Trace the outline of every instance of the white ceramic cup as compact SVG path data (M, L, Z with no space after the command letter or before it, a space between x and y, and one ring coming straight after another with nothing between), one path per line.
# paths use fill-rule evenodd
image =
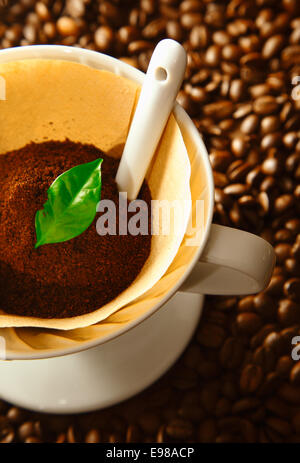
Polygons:
M258 292L265 288L271 276L275 261L275 255L272 246L261 238L249 233L232 228L212 224L214 200L214 188L212 171L207 152L201 137L190 118L177 103L174 108L174 114L184 138L188 137L202 166L208 200L206 202L206 222L202 240L184 273L163 297L159 303L154 305L145 315L137 318L131 323L122 328L116 333L91 342L85 342L70 349L59 349L54 352L42 352L19 356L9 355L9 358L45 358L49 356L59 356L89 348L113 339L144 320L157 310L178 290L202 294L235 295L249 294ZM38 45L13 48L0 51L0 63L19 60L37 58L66 60L85 64L97 69L104 69L132 80L139 84L143 82L144 74L126 63L106 55L92 51L73 47L50 45Z

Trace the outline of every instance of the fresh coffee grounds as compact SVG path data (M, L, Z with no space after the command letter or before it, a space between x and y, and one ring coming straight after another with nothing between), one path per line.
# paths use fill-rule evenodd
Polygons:
M85 145L67 140L62 142L52 141L41 143L31 143L20 149L0 156L0 172L1 176L0 195L0 309L11 314L44 318L65 318L84 314L95 310L112 300L132 283L141 270L150 253L151 235L118 235L118 215L119 194L114 180L118 164L118 160L108 156L92 145ZM102 186L101 199L111 199L116 205L116 225L117 235L99 236L96 230L96 222L100 215L98 212L93 222L87 230L80 235L66 242L42 245L35 250L35 215L47 200L47 191L52 182L62 173L77 165L92 161L102 157ZM147 202L149 211L151 198L149 187L144 181L139 197Z

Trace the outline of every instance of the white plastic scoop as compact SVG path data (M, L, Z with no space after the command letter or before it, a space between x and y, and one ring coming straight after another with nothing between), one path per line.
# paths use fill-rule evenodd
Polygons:
M127 192L127 196L130 201L136 199L144 179L147 170L173 107L178 92L184 77L187 59L185 50L180 44L173 40L166 39L159 42L154 51L146 74L136 109L131 125L117 173L116 178L116 182L120 192Z

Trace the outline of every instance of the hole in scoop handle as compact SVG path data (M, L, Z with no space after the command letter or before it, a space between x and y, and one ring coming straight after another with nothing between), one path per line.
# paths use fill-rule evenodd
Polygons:
M126 192L129 200L135 200L140 189L146 173L170 114L173 108L175 100L183 79L186 67L186 53L183 47L175 41L170 39L165 39L158 43L153 53L143 84L138 102L128 135L116 177L116 181L119 191Z
M199 261L195 266L183 285L180 290L195 293L219 295L239 295L256 293L262 290L266 287L270 280L275 263L275 254L271 245L263 239L250 233L232 228L213 224L211 230L209 240Z

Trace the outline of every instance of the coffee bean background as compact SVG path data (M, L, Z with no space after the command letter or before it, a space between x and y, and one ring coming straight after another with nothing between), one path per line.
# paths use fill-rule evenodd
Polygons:
M214 222L250 231L263 237L275 247L277 262L269 287L258 295L242 297L207 297L202 318L193 340L176 365L153 386L129 401L102 411L76 416L57 416L32 413L0 401L0 442L300 442L300 363L291 358L292 338L300 333L300 96L292 82L293 77L300 76L300 0L144 0L136 1L126 0L0 1L0 48L33 44L62 44L97 50L117 57L145 71L155 44L161 39L167 37L180 41L188 52L188 69L177 99L193 119L206 144L213 169L216 189Z

